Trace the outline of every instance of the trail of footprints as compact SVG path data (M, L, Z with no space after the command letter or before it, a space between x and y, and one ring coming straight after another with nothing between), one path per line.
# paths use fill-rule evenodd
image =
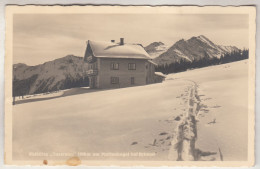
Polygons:
M195 144L197 139L197 117L204 117L204 113L208 113L209 111L207 105L202 104L200 97L205 95L198 95L198 85L192 81L193 84L186 89L184 93L176 97L183 100L180 104L182 108L184 103L186 107L181 109L179 108L174 108L174 111L182 111L183 113L175 117L171 117L163 121L159 120L161 122L174 123L178 122L176 130L173 134L166 132L160 132L156 138L149 144L143 147L151 149L151 148L157 152L162 151L169 151L168 159L174 161L185 161L208 160L215 160L217 159L213 156L217 154L216 152L204 152L200 150L195 148ZM213 121L207 124L214 124L216 120L215 118ZM216 105L210 108L216 108L221 107ZM206 98L202 100L209 100L212 98ZM137 142L133 142L132 145L137 144Z
M184 98L184 103L187 104L187 109L184 113L182 117L180 118L179 123L177 126L174 136L171 142L171 147L169 153L169 157L168 155L169 160L186 161L209 160L216 160L216 158L214 155L218 154L215 152L204 152L198 149L196 149L195 145L197 138L197 121L198 123L197 117L199 116L203 117L203 114L200 112L208 113L208 111L207 106L202 104L201 101L200 97L198 94L198 89L197 91L198 85L194 82L193 81L193 85L188 88L189 89L185 91L185 95L187 99ZM215 123L216 119L209 123L211 124ZM213 108L217 108L220 106L214 106L216 107L211 107ZM208 100L212 98L207 98Z

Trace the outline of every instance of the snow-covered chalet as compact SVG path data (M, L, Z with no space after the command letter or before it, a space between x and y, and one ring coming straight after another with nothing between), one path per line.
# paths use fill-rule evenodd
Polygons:
M94 41L88 40L86 49L84 59L88 66L87 75L89 79L89 84L90 88L116 88L143 85L149 84L157 82L156 79L155 68L155 64L152 60L149 55L140 44L130 44L124 43L124 39L120 37L120 43L115 43L114 39L110 42Z

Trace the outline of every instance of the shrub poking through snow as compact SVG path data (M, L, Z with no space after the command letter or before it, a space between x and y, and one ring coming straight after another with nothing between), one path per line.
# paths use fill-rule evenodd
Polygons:
M165 132L163 132L158 135L167 135L169 133Z
M180 121L181 117L180 119L180 116L178 116L173 120Z
M135 145L139 143L137 142L132 142L131 146L132 145Z

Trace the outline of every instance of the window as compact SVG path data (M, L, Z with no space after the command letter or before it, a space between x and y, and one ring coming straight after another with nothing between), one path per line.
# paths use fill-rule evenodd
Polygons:
M111 84L119 84L119 77L111 77Z
M119 70L119 64L117 63L111 63L111 70Z
M131 77L131 85L135 84L135 80L134 77Z
M128 66L128 70L136 70L136 64L134 63L129 63Z
M97 63L89 63L88 66L89 69L97 69Z

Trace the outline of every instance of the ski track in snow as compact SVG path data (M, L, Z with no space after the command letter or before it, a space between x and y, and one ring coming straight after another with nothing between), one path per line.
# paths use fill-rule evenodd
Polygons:
M201 100L198 94L198 84L195 82L191 80L186 80L192 82L192 85L191 85L183 96L187 96L187 106L186 111L182 116L182 118L176 128L174 133L174 137L171 143L171 147L169 151L168 158L169 160L176 161L201 161L199 160L205 161L203 160L210 161L215 160L217 159L216 154L217 156L217 152L204 152L200 151L202 150L196 149L196 142L198 134L197 133L197 122L199 121L198 116L200 112L201 104ZM222 156L220 148L218 149L220 158ZM223 160L222 157L221 160Z

